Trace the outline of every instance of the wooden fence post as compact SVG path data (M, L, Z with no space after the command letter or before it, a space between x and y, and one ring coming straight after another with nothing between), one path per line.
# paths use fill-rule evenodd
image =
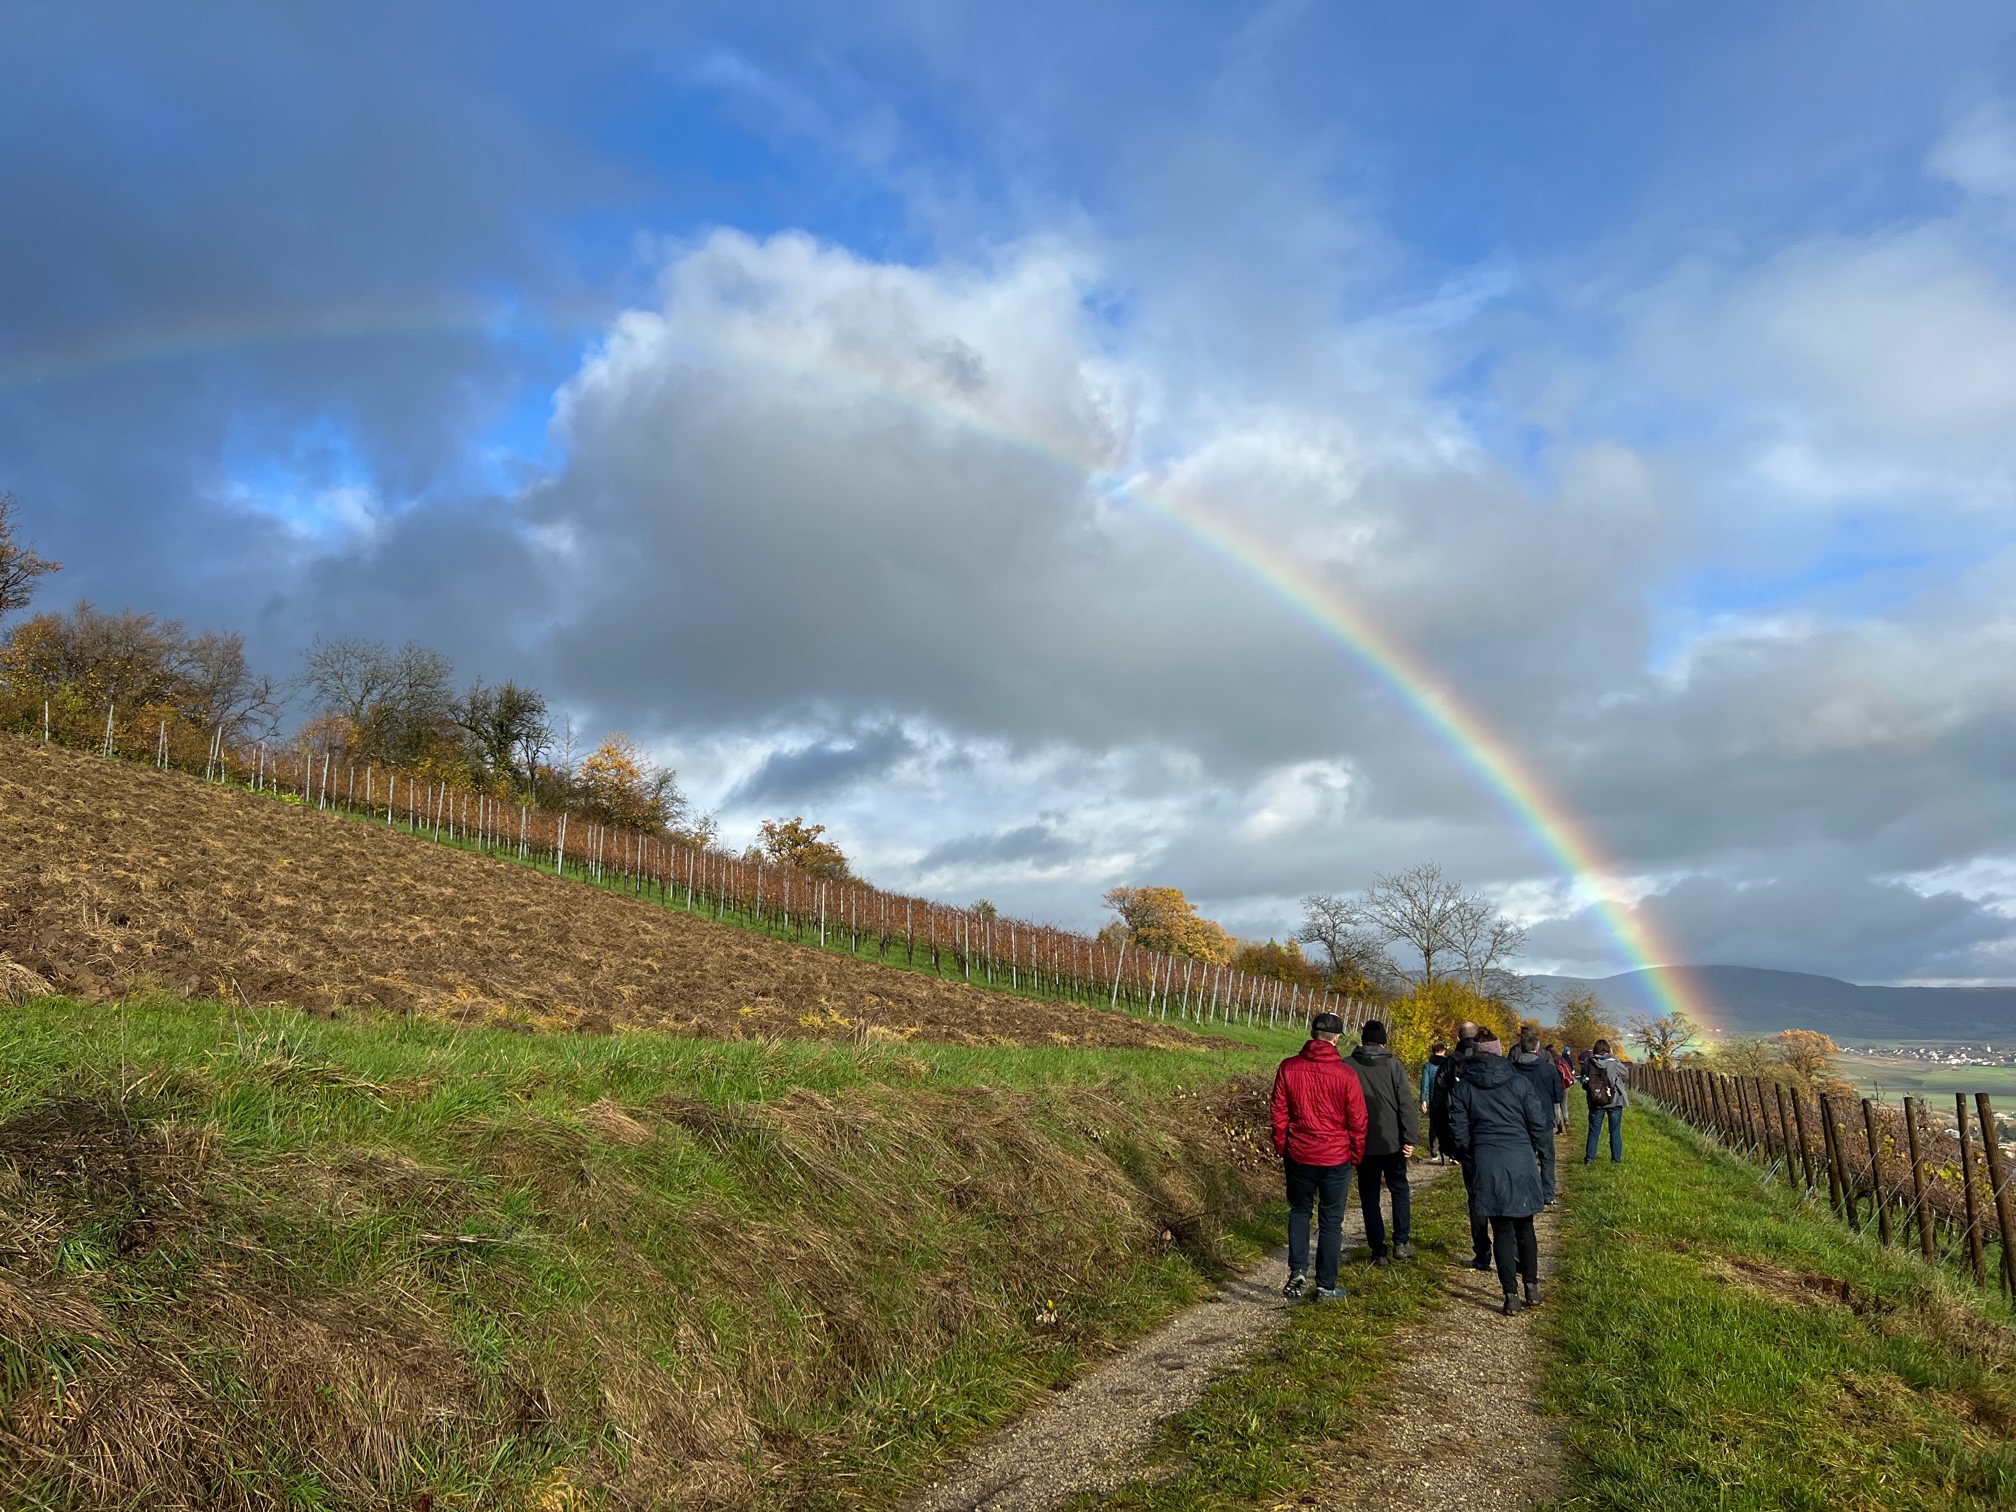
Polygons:
M1859 1203L1847 1162L1845 1144L1837 1111L1830 1096L1822 1093L1820 1099L1823 1136L1828 1144L1827 1153L1830 1172L1830 1188L1835 1195L1840 1210L1847 1219L1852 1229L1860 1230Z
M1975 1094L1992 1193L1994 1198L2002 1244L2002 1268L2005 1287L2016 1296L2016 1213L2012 1213L2012 1199L1989 1093L1983 1092Z
M1922 1255L1929 1262L1934 1259L1935 1251L1931 1224L1932 1220L1922 1157L1915 1098L1907 1094L1904 1105L1909 1153L1912 1165L1912 1183Z
M1806 1186L1809 1192L1815 1189L1816 1183L1812 1153L1803 1114L1803 1099L1795 1088L1790 1098Z
M1973 1155L1965 1093L1956 1093L1956 1127L1960 1153L1967 1246L1977 1285L1985 1287L1987 1283L1979 1214L1974 1186Z
M1871 1100L1863 1098L1861 1102L1865 1134L1871 1162L1871 1187L1877 1215L1881 1242L1887 1246L1892 1242L1890 1216L1885 1192L1881 1162L1881 1145Z

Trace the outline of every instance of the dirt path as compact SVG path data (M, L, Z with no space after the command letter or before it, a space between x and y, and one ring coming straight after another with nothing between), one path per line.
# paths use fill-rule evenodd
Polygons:
M1380 1508L1384 1512L1514 1512L1547 1499L1557 1484L1561 1452L1557 1433L1537 1404L1543 1363L1537 1331L1541 1309L1505 1318L1497 1273L1451 1266L1441 1279L1445 1303L1428 1320L1396 1332L1385 1344L1396 1365L1384 1409L1351 1440L1324 1474L1313 1505L1333 1510ZM1558 1251L1558 1207L1545 1210L1536 1220L1543 1291L1550 1290ZM1573 1139L1563 1138L1557 1150L1562 1159L1573 1158Z
M1184 1311L1161 1329L1100 1366L983 1443L909 1503L909 1512L1045 1512L1079 1493L1109 1491L1141 1476L1140 1460L1165 1420L1195 1403L1212 1380L1239 1366L1283 1321L1292 1305L1279 1295L1285 1275L1285 1248L1254 1265L1207 1301ZM1345 1254L1364 1239L1355 1189L1345 1224ZM1409 1173L1417 1190L1454 1169L1417 1163Z

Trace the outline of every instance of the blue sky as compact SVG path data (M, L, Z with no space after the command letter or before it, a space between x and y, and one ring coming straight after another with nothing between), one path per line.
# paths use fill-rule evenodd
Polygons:
M413 636L446 649L464 674L538 681L591 733L622 727L658 749L734 837L786 809L829 822L876 880L1087 923L1114 882L1180 884L1243 934L1290 928L1299 898L1428 858L1499 896L1531 925L1534 965L1594 974L1619 965L1579 895L1419 726L1281 603L1084 481L1138 472L1295 553L1422 655L1551 782L1615 858L1608 885L1694 960L1832 971L1862 980L2016 980L2016 796L2007 764L2016 406L2016 16L1998 4L1370 6L352 7L321 15L245 4L176 15L0 5L0 186L16 232L0 243L0 483L66 571L49 591L238 628L283 673L314 634Z

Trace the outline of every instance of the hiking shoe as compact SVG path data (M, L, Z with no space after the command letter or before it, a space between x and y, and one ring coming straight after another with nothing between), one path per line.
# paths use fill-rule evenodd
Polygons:
M1537 1281L1528 1281L1524 1284L1524 1305L1528 1307L1536 1307L1542 1304L1543 1297L1541 1287Z
M1474 1257L1470 1268L1480 1271L1488 1271L1493 1269L1493 1261L1489 1255Z
M1503 1296L1503 1314L1508 1317L1513 1316L1521 1311L1523 1305L1519 1294L1515 1292L1506 1292Z
M1396 1243L1393 1253L1397 1259L1408 1260L1415 1258L1415 1248L1412 1242L1403 1240Z
M1292 1300L1300 1300L1309 1289L1309 1279L1306 1273L1292 1273L1282 1290L1283 1297Z
M1371 1262L1375 1267L1384 1268L1389 1267L1392 1262L1392 1256L1384 1251L1371 1257Z
M1318 1286L1310 1295L1310 1300L1314 1302L1337 1301L1345 1300L1346 1291L1340 1287L1322 1287Z

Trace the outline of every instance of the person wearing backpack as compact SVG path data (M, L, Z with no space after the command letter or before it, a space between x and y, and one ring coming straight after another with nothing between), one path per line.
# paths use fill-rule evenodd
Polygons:
M1613 1056L1607 1039L1598 1039L1583 1067L1582 1080L1587 1100L1589 1124L1585 1152L1585 1165L1596 1161L1601 1129L1607 1120L1612 1164L1623 1161L1622 1114L1628 1105L1627 1074L1623 1064Z

